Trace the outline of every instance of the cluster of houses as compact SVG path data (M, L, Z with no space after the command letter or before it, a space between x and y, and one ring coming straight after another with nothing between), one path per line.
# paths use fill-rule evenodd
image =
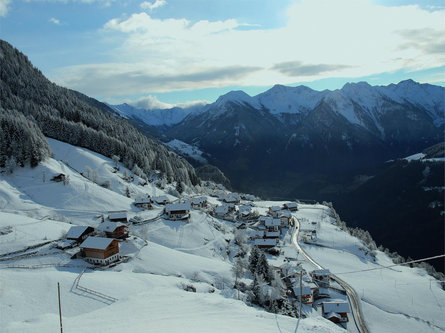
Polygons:
M281 237L283 228L287 228L294 225L294 221L292 217L291 212L297 210L297 203L287 203L282 206L284 207L276 206L270 206L268 212L268 216L263 216L259 217L258 222L258 230L256 236L257 236L254 240L254 245L260 248L271 248L275 247L278 243Z
M291 272L286 272L287 283L291 286L292 292L298 303L301 302L308 305L313 306L315 301L325 299L331 297L329 292L330 284L330 271L323 269L312 270L309 274L299 266ZM343 323L348 321L348 313L350 313L349 303L346 301L323 301L320 304L323 317L330 320L335 323Z
M79 244L80 254L87 262L97 265L107 265L119 260L121 258L119 252L119 241L123 240L129 237L129 230L127 225L128 219L126 211L114 211L109 212L107 221L100 223L98 227L94 228L90 226L72 226L67 233L66 238L65 247L77 245Z

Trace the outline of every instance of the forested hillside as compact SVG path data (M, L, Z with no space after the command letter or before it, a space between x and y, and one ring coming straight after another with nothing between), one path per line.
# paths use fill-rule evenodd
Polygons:
M192 166L186 161L167 149L162 145L146 137L124 119L118 118L111 113L107 112L107 106L93 99L74 91L58 86L46 79L40 71L32 65L26 56L5 41L0 41L0 108L2 124L2 133L2 144L0 162L0 167L4 167L7 160L14 156L19 165L29 164L33 166L49 154L49 150L41 133L46 136L95 151L108 157L119 156L121 160L126 166L142 175L154 170L160 170L169 181L177 180L190 184L197 184L199 180ZM17 140L27 140L35 152L28 156L13 148ZM15 133L22 131L24 138L19 138ZM23 115L18 118L17 114Z

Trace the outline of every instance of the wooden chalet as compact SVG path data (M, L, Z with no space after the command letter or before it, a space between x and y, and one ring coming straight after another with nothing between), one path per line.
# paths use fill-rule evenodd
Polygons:
M169 203L170 203L170 201L167 196L163 195L162 196L158 196L152 197L152 202L153 202L160 205L165 205Z
M249 216L252 212L252 207L248 205L243 205L238 207L238 211L240 216L245 218Z
M94 228L89 226L72 226L68 231L66 236L67 240L71 240L76 242L79 243L86 239L88 236L94 232Z
M102 265L107 265L111 263L120 259L119 250L119 241L115 239L99 237L92 237L90 236L80 245L81 253L85 260L93 264Z
M278 214L278 218L280 219L282 226L292 226L293 224L292 216L290 212L286 211L280 211Z
M268 238L279 238L281 235L281 223L280 219L274 219L268 218L270 219L265 219L265 224L266 230L265 237Z
M240 201L238 197L234 195L224 195L219 198L222 202L230 204L236 204Z
M254 245L258 247L259 248L271 248L275 247L278 243L278 239L274 238L258 238L254 240Z
M329 288L330 286L330 271L328 270L315 270L310 273L310 274L314 282L321 288Z
M106 232L105 233L107 238L125 239L129 237L129 231L127 225L124 224L119 222L115 223L116 222L102 222L97 228L98 230Z
M165 213L167 219L172 220L185 220L189 218L190 216L190 204L188 203L177 203L175 204L166 204L165 208L164 209L164 215Z
M122 222L126 223L128 222L127 211L110 211L108 217L109 221L112 222Z
M190 200L190 204L192 208L203 208L207 206L207 198L205 197L195 197L197 198L193 198Z
M347 315L350 311L350 307L348 302L338 302L333 301L329 302L323 302L322 305L322 311L323 317L324 317L331 321L335 323L346 322L348 322L348 315Z
M313 304L314 300L313 290L308 286L307 285L303 285L301 289L298 283L297 283L293 285L293 292L295 296L299 301L301 297L302 304Z
M269 207L269 213L273 218L277 218L278 216L278 214L281 209L281 207L277 206L273 206Z
M153 208L151 202L151 198L147 197L145 198L136 198L133 204L137 207L143 209L147 209L145 210L151 209Z
M298 211L298 204L295 202L291 202L283 204L283 209L285 210L294 211Z

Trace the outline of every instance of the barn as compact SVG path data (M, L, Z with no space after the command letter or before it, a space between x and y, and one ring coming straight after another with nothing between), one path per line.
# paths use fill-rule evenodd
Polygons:
M99 225L97 229L105 232L107 238L125 239L129 237L129 231L127 225L124 224L119 222L115 223L116 222L104 222Z
M127 213L126 211L110 211L109 214L108 218L110 222L123 222L127 223L128 222Z
M86 239L90 234L94 232L94 228L89 226L72 226L68 231L66 236L67 240L72 240L79 243Z
M350 311L350 307L348 302L337 302L331 301L333 302L323 302L322 305L322 309L323 317L324 317L330 320L335 323L344 322L348 322L348 315L347 315Z
M189 218L190 216L190 204L188 203L178 203L174 204L167 204L165 207L164 212L166 216L167 219L172 220L184 220Z

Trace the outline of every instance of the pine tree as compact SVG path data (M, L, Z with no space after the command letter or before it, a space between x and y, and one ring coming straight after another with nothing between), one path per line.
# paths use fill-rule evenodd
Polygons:
M184 189L181 181L177 181L176 190L179 194L182 194L184 191Z
M254 276L257 269L258 262L260 254L259 249L255 246L254 246L251 251L249 258L249 270L252 274Z
M261 253L258 259L256 268L255 273L262 276L266 282L270 282L272 280L272 276L270 267L267 261L267 259L263 251Z

